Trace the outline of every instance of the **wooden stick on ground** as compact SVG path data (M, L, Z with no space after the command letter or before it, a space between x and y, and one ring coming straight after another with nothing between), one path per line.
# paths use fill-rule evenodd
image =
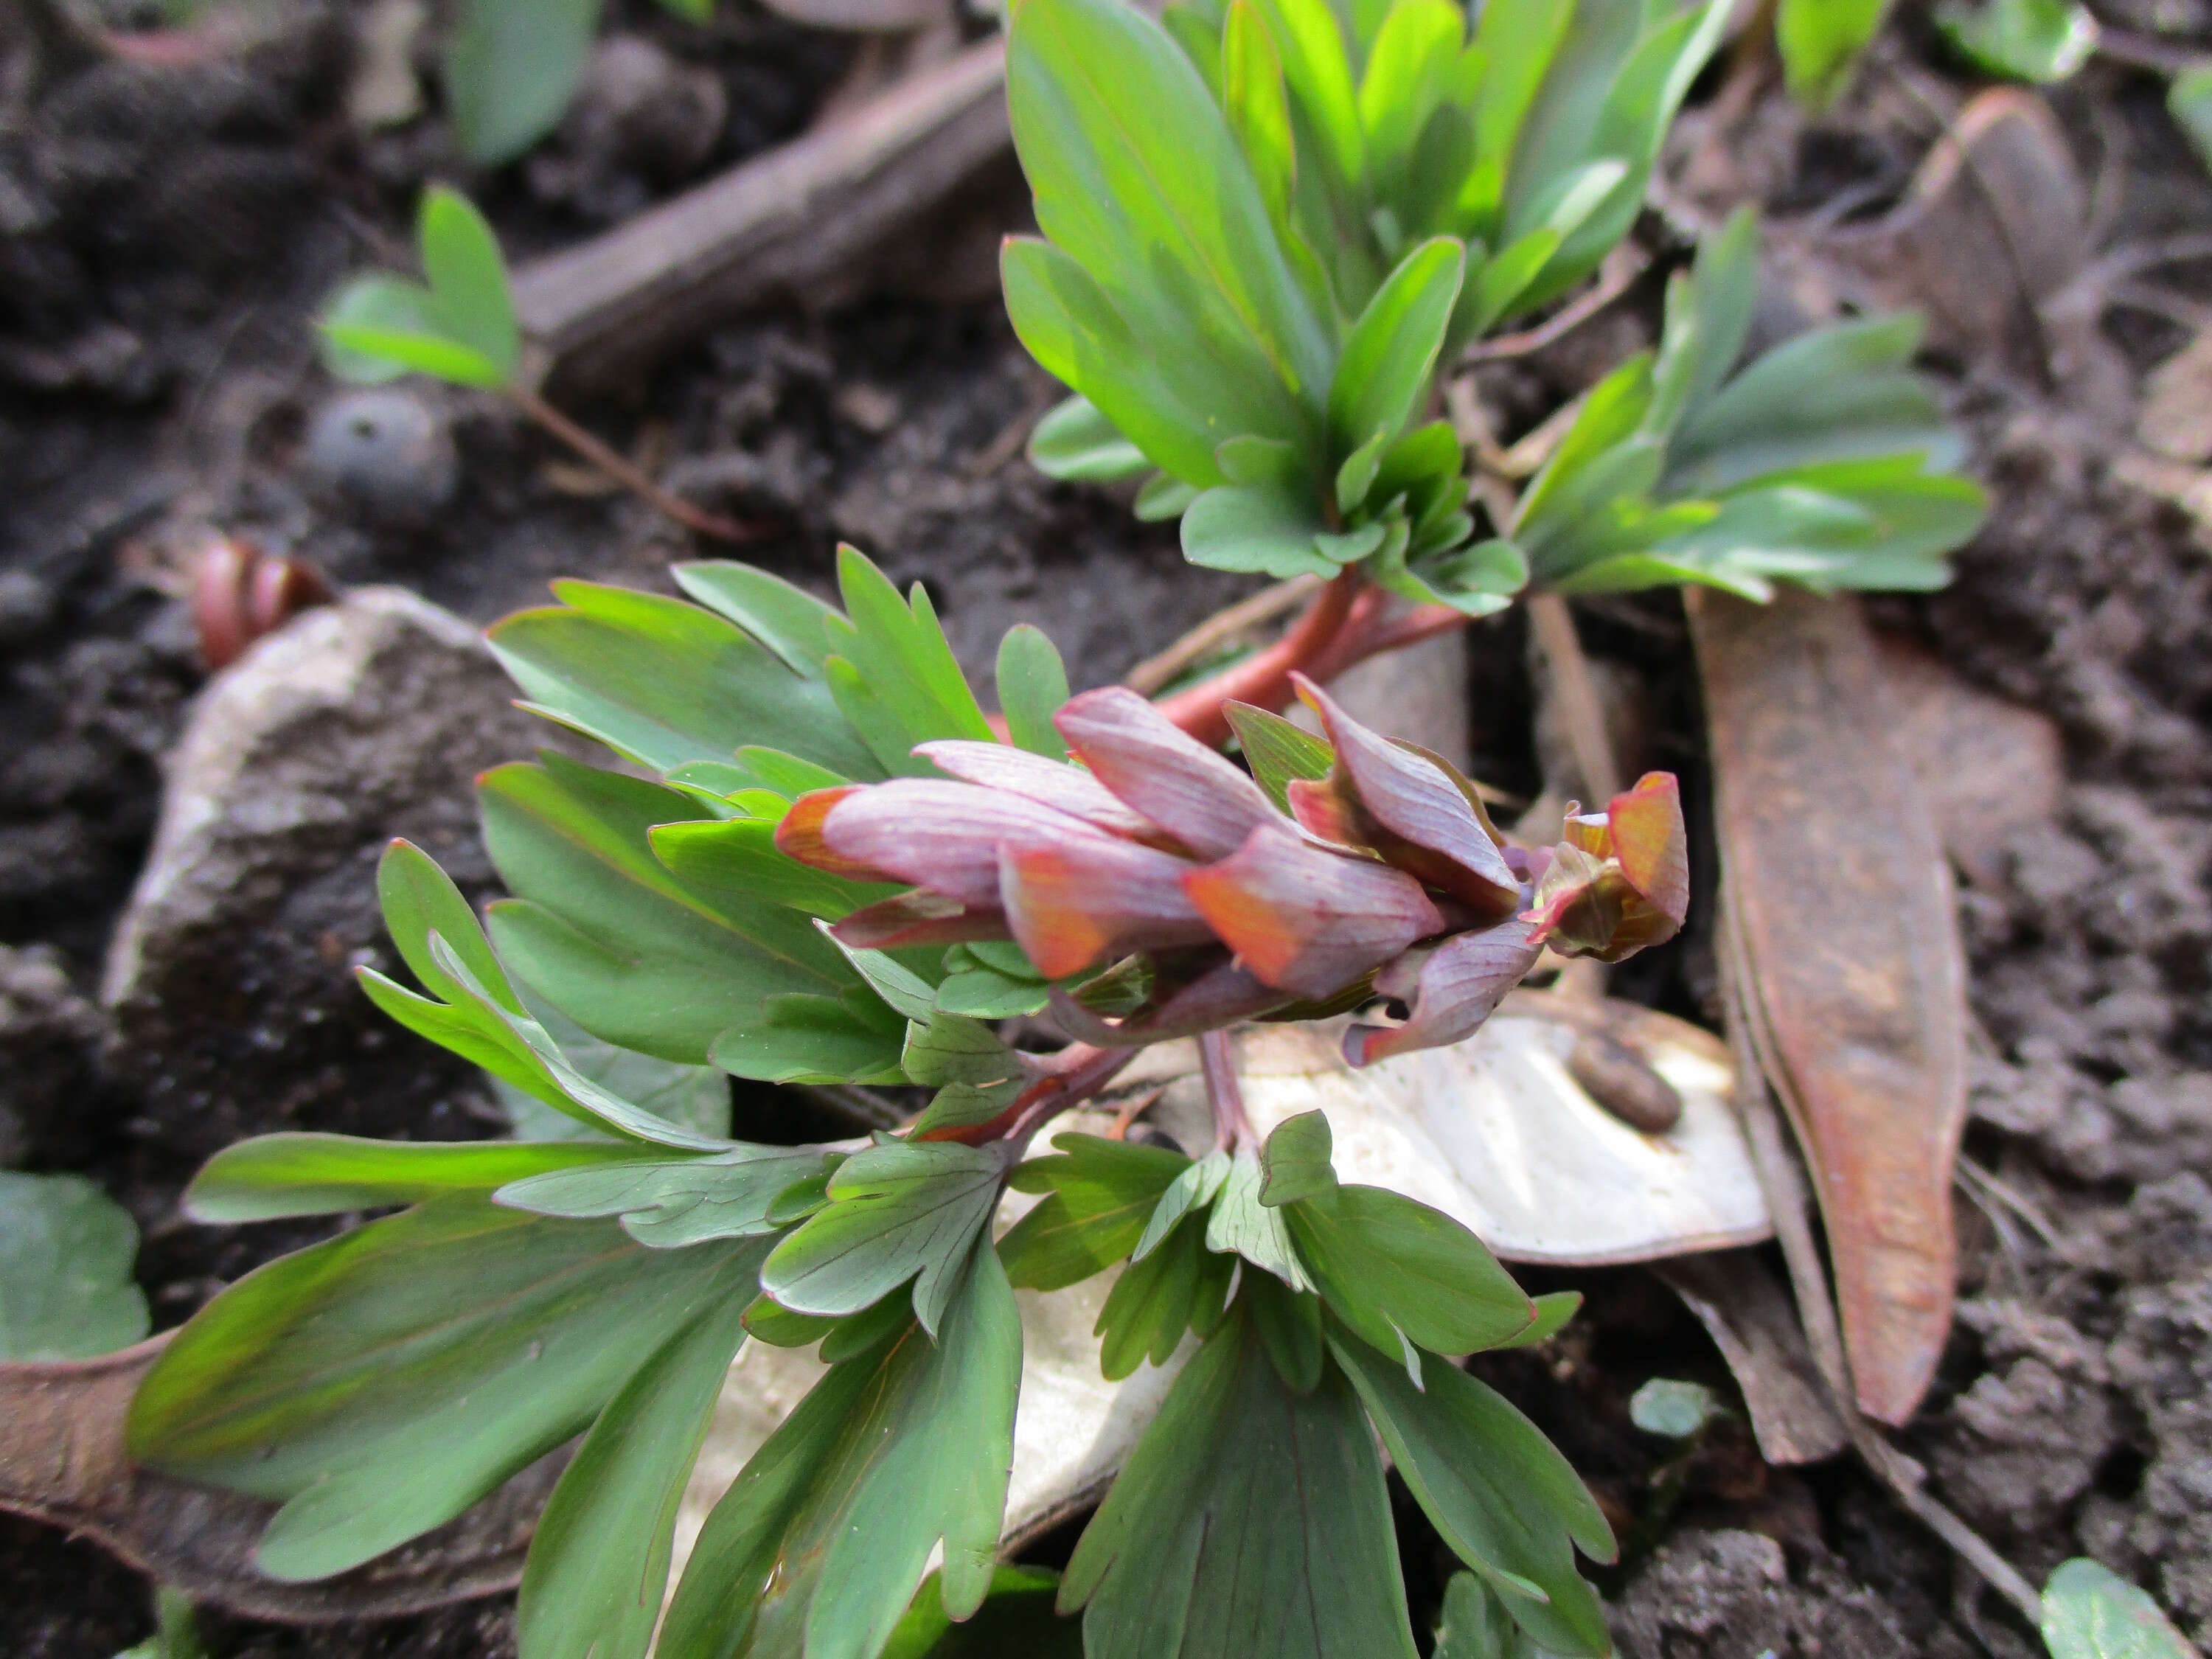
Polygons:
M893 236L919 228L945 198L1008 149L1003 42L994 38L904 82L863 109L809 132L576 247L526 264L514 276L515 307L532 344L535 380L588 388L629 374L747 307L774 297L812 298L820 289L848 282L854 266Z

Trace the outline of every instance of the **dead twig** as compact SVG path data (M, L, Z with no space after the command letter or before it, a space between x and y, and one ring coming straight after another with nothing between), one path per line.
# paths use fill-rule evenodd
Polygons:
M922 224L946 198L1007 149L1003 42L994 38L902 82L860 111L802 136L576 247L526 264L514 276L515 303L542 380L586 386L620 378L745 307L776 296L817 301L823 290L851 285L857 261L895 234Z
M1458 362L1461 368L1525 356L1543 349L1593 318L1625 295L1649 266L1649 256L1632 244L1625 243L1608 255L1598 282L1541 325L1526 331L1475 343L1463 352Z
M706 511L666 490L629 460L533 391L516 386L507 393L523 413L601 471L675 521L710 539L741 544L758 538L761 530Z

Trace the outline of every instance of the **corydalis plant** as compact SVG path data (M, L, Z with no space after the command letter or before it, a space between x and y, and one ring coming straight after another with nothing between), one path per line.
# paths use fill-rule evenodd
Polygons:
M1001 262L1010 316L1030 353L1078 394L1039 427L1031 456L1053 476L1103 482L1144 477L1139 515L1181 519L1184 553L1200 565L1286 577L1357 569L1395 596L1483 615L1528 585L1573 591L1705 581L1753 592L1775 575L1817 586L1923 586L1979 521L1979 493L1947 471L1955 456L1926 395L1902 373L1917 332L1899 319L1824 331L1758 359L1723 387L1746 348L1757 272L1749 219L1730 226L1674 293L1662 356L1592 394L1571 444L1510 519L1478 542L1460 437L1434 414L1436 379L1468 340L1583 282L1632 226L1668 127L1733 9L1724 0L1489 0L1473 23L1450 0L1395 0L1340 8L1324 0L1182 0L1158 24L1119 0L1017 0L1010 31L1009 108L1043 238L1010 240ZM1777 449L1753 410L1796 441Z
M1354 1036L1358 1059L1471 1030L1534 957L1535 942L1613 957L1670 933L1682 915L1681 837L1671 780L1650 779L1545 849L1505 843L1449 765L1376 737L1311 690L1328 736L1241 710L1250 777L1121 692L1070 700L1056 653L1034 629L1015 629L1000 655L1004 744L958 671L928 605L846 552L842 611L742 565L690 565L678 576L696 603L583 585L493 629L494 646L536 708L614 747L619 767L547 757L481 781L487 842L510 894L480 920L425 854L395 845L379 872L386 924L415 985L364 969L363 988L401 1024L467 1058L562 1127L562 1138L437 1145L276 1134L219 1154L186 1195L197 1218L228 1221L397 1210L232 1285L173 1338L132 1405L129 1443L147 1466L270 1501L258 1566L289 1580L344 1572L441 1525L528 1463L582 1435L538 1525L522 1583L519 1638L528 1659L638 1659L653 1638L670 1571L673 1518L733 1356L747 1339L814 1349L828 1370L715 1505L666 1610L659 1655L873 1659L907 1621L966 1618L992 1594L1023 1370L1016 1287L1052 1292L1118 1267L1098 1325L1103 1369L1116 1378L1196 1346L1076 1553L1059 1591L1092 1659L1238 1659L1255 1651L1355 1659L1414 1654L1376 1437L1441 1534L1536 1644L1562 1656L1607 1652L1603 1612L1575 1559L1613 1552L1602 1514L1530 1423L1453 1361L1556 1330L1575 1298L1529 1298L1466 1228L1396 1192L1338 1182L1322 1118L1293 1119L1261 1145L1243 1113L1223 1023L1258 1008L1285 1018L1401 999L1412 1015ZM1198 1029L1218 1132L1196 1154L1073 1134L1030 1155L1052 1119L1092 1096L1152 1034ZM751 1077L916 1084L935 1093L902 1133L795 1147L744 1140L699 1101L710 1067ZM1046 1054L1015 1049L992 1021L1045 1010L1093 1039ZM1001 1240L992 1222L1010 1187L1041 1200Z

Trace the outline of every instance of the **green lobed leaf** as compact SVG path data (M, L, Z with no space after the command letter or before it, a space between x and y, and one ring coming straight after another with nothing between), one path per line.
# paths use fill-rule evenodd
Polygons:
M337 378L360 384L383 384L409 373L421 373L456 385L495 391L505 385L507 376L498 363L477 350L447 336L430 292L421 284L381 271L349 278L327 303L319 323L325 365Z
M140 1235L131 1215L87 1178L74 1175L35 1176L0 1170L0 1361L52 1361L88 1358L126 1347L145 1335L149 1326L148 1304L131 1276Z
M557 125L580 82L599 17L599 0L464 0L447 50L444 74L447 102L463 153L477 165L497 166L516 159Z
M1328 1169L1329 1142L1326 1116L1314 1112L1292 1120L1276 1133L1292 1132L1280 1155L1280 1208L1267 1210L1295 1241L1297 1259L1335 1313L1370 1344L1391 1352L1405 1340L1433 1352L1460 1354L1498 1346L1523 1334L1537 1318L1537 1309L1477 1237L1450 1217L1395 1192L1372 1186L1338 1184Z
M797 992L833 996L858 983L848 963L804 915L769 902L687 887L653 852L649 834L655 826L695 816L689 797L664 787L546 754L539 764L513 763L488 772L478 783L486 845L513 898L494 906L488 920L500 953L554 1006L606 1042L687 1064L706 1063L721 1033L759 1015L766 998Z
M1030 624L1018 624L1003 635L996 663L996 684L1011 741L1017 746L1054 760L1066 760L1068 749L1052 723L1052 717L1069 698L1069 684L1062 658L1048 636Z
M1713 1419L1726 1413L1713 1391L1705 1385L1686 1380L1655 1376L1639 1386L1630 1400L1631 1422L1645 1432L1663 1437L1686 1440L1695 1437Z
M623 1230L638 1243L653 1249L682 1249L720 1238L763 1237L781 1231L782 1222L770 1218L777 1200L799 1182L825 1173L831 1163L820 1151L747 1146L706 1157L669 1161L608 1161L525 1175L498 1188L492 1198L500 1206L541 1215L580 1219L619 1217Z
M1333 1139L1327 1116L1317 1109L1286 1119L1270 1134L1263 1148L1262 1164L1265 1177L1259 1194L1259 1202L1272 1208L1303 1199L1332 1193L1338 1185L1332 1166Z
M402 1143L314 1133L282 1133L242 1141L218 1152L201 1170L184 1194L180 1206L192 1219L207 1224L234 1224L418 1204L449 1193L491 1191L510 1182L556 1171L611 1165L631 1167L657 1156L655 1150L631 1142L557 1140Z
M520 362L521 338L505 265L495 234L483 216L464 196L435 184L424 191L418 214L418 242L428 284L438 317L450 337L479 354L499 370L502 381L513 380Z
M1208 568L1244 574L1263 574L1282 580L1301 575L1334 575L1338 567L1316 547L1316 538L1328 532L1316 501L1287 486L1272 483L1256 486L1225 486L1209 489L1199 495L1184 514L1180 532L1183 553L1192 562Z
M1011 1464L1022 1350L1018 1312L995 1255L988 1246L971 1251L934 1343L912 1326L866 1355L836 1365L759 1449L710 1515L670 1608L657 1650L661 1659L762 1659L805 1651L810 1659L874 1659L894 1638L937 1541L945 1543L939 1594L946 1613L961 1620L981 1607L996 1577L995 1555Z
M818 658L794 659L803 615L774 617L773 631L756 632L738 620L677 599L605 585L565 580L554 585L557 606L522 611L494 624L486 635L492 649L533 708L663 774L695 761L731 761L741 748L771 735L780 748L847 778L866 780L884 776L884 769L838 710ZM689 580L711 592L726 592L727 574L694 568ZM826 657L827 631L817 623L817 650Z
M607 1223L557 1221L501 1210L478 1194L451 1194L264 1266L225 1291L184 1327L157 1359L131 1406L127 1440L133 1460L179 1478L281 1503L255 1557L260 1571L289 1582L324 1577L349 1569L449 1520L526 1465L585 1428L647 1357L708 1307L750 1300L764 1245L751 1241L678 1251L645 1251Z
M1239 1311L1188 1363L1077 1547L1060 1586L1062 1608L1084 1607L1087 1659L1210 1659L1219 1654L1265 1654L1274 1659L1408 1659L1414 1654L1382 1472L1371 1435L1342 1373L1330 1364L1303 1396L1285 1387L1247 1315Z
M1176 1175L1164 1189L1140 1234L1133 1254L1139 1261L1149 1255L1183 1217L1206 1210L1229 1176L1231 1158L1226 1150L1217 1147Z
M1440 236L1421 245L1401 261L1352 327L1346 339L1328 395L1328 427L1334 453L1347 454L1373 439L1395 436L1415 411L1429 386L1466 270L1464 251L1455 240Z
M917 582L905 599L874 564L850 545L840 545L836 567L846 615L830 617L826 625L836 655L829 663L830 690L844 716L860 734L884 770L892 775L931 775L934 770L910 752L919 744L944 738L991 742L995 737L945 640L926 590Z
M1008 1167L1001 1147L892 1140L863 1149L840 1166L827 1185L828 1206L780 1243L763 1270L763 1287L793 1311L840 1316L859 1311L912 1279L915 1310L925 1330L935 1336L947 1301L963 1282L963 1266L977 1236L988 1226Z
M1133 1374L1147 1358L1155 1366L1164 1364L1193 1323L1205 1255L1203 1229L1195 1218L1189 1218L1170 1231L1158 1247L1126 1267L1109 1291L1093 1331L1101 1340L1100 1370L1106 1380L1118 1382Z
M1009 1182L1018 1190L1047 1194L1001 1238L998 1247L1010 1279L1017 1287L1044 1291L1059 1290L1093 1276L1132 1254L1167 1188L1193 1163L1182 1154L1164 1148L1065 1133L1054 1141L1054 1155L1025 1161L1013 1171Z
M1145 453L1091 403L1079 394L1059 404L1036 425L1027 443L1027 453L1030 462L1050 478L1111 484L1139 477L1150 467Z
M1253 775L1280 810L1288 812L1288 784L1296 780L1318 781L1327 777L1334 763L1334 751L1325 740L1307 732L1282 717L1249 704L1231 702L1224 708Z
M731 1364L747 1333L739 1320L745 1304L734 1297L707 1309L671 1336L623 1385L600 1415L561 1477L532 1534L520 1588L517 1620L518 1647L534 1659L643 1659L658 1620L669 1571L677 1513Z
M1209 1212L1206 1235L1206 1248L1218 1253L1236 1255L1271 1273L1296 1290L1314 1289L1281 1212L1261 1203L1260 1194L1266 1177L1258 1153L1243 1147L1235 1153Z
M365 967L356 976L372 1001L398 1023L465 1057L548 1108L610 1137L713 1151L726 1144L721 1136L641 1109L571 1066L551 1035L527 1011L459 893L426 854L405 842L394 842L379 865L379 892L393 942L430 995L419 995Z
M1328 1333L1330 1353L1353 1385L1416 1500L1455 1553L1498 1592L1514 1619L1538 1644L1558 1655L1599 1659L1611 1651L1602 1603L1575 1569L1575 1547L1599 1560L1613 1560L1616 1551L1609 1526L1571 1466L1529 1421L1493 1389L1447 1364L1428 1364L1418 1388L1401 1365L1333 1323Z
M1480 1577L1470 1571L1455 1573L1446 1586L1442 1621L1436 1634L1435 1659L1523 1659L1526 1651L1499 1598Z
M2170 113L2209 167L2212 168L2212 61L2186 68L2174 77L2169 88L2167 104Z

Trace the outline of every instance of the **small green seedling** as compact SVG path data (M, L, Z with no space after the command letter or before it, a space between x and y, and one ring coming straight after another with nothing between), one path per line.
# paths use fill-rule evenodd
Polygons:
M1652 1377L1637 1389L1630 1401L1630 1417L1635 1426L1645 1433L1675 1440L1689 1440L1701 1433L1711 1422L1729 1413L1711 1389L1692 1381Z
M1781 0L1776 13L1776 40L1790 94L1815 111L1830 106L1847 87L1862 55L1877 34L1889 9L1889 0Z
M2197 1652L2147 1594L2093 1559L2077 1557L2061 1565L2053 1573L2043 1594L2042 1634L2052 1659L2196 1659Z
M494 231L473 204L452 189L434 185L424 191L417 217L418 252L425 277L420 281L388 272L368 272L349 279L331 299L320 322L325 367L340 380L377 385L416 373L461 387L497 393L568 447L676 521L715 540L749 540L751 532L670 494L622 455L557 410L538 392L525 372L524 342L508 274Z
M1936 12L1936 27L1961 59L1984 73L2000 78L2045 85L2071 78L2094 55L2100 40L2097 21L2081 0L1946 0Z
M131 1217L90 1182L78 1176L39 1176L0 1171L0 1362L89 1358L128 1346L147 1334L149 1316L144 1297L131 1279L139 1234Z
M600 21L603 0L461 0L447 52L443 76L449 112L463 155L481 166L501 166L520 156L559 125L580 82ZM703 24L712 15L713 0L659 0L665 9L685 20Z

